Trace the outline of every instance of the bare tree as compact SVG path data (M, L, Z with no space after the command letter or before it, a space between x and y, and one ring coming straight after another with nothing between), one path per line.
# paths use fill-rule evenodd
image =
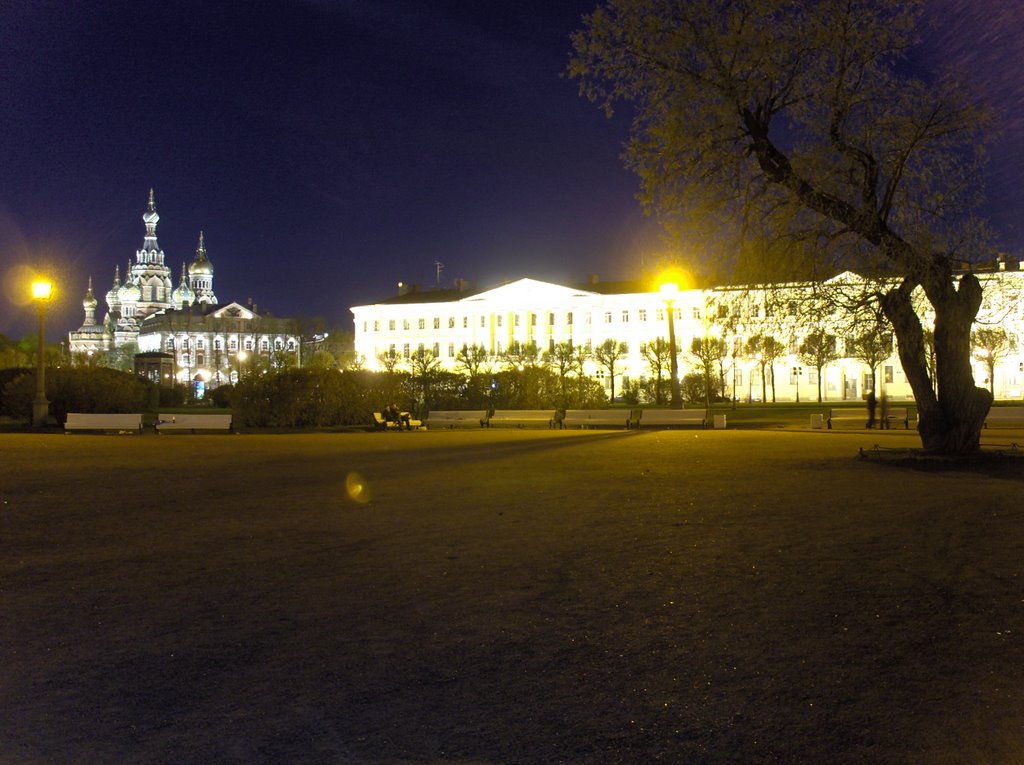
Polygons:
M1011 342L1008 334L1002 327L981 327L972 334L972 344L976 350L974 356L986 365L990 393L994 396L995 368L998 362L1011 351Z
M979 278L958 270L965 259L988 257L984 227L971 217L982 199L974 182L984 155L979 143L991 124L991 112L974 104L975 93L949 76L920 79L901 61L917 41L924 1L834 0L794 3L787 0L606 0L574 36L569 72L580 80L581 92L610 110L617 101L633 101L636 111L625 161L641 177L641 198L684 238L721 248L703 259L714 264L719 253L739 252L738 266L764 263L767 280L833 274L852 265L886 270L892 277L872 296L895 330L901 363L918 404L921 443L931 452L964 453L976 450L992 394L973 383L969 331L983 299ZM916 290L922 290L935 315L936 386L925 362L924 331L913 301Z
M766 400L766 369L770 372L772 391L772 403L776 402L775 376L774 363L778 357L782 355L785 349L781 342L771 335L758 334L750 337L745 346L746 354L750 357L756 359L760 369L762 385L762 400Z
M615 394L615 378L617 365L628 352L628 345L624 342L607 339L600 345L593 349L593 357L608 374L610 382L610 401L614 402Z
M816 369L817 383L817 400L820 404L823 400L822 389L823 370L830 364L839 359L836 336L827 333L821 329L817 329L806 336L799 347L799 357L801 362Z
M659 337L652 341L646 343L641 346L641 355L647 363L650 370L655 377L655 402L659 405L665 403L664 388L665 378L670 375L671 355L671 346L667 340Z

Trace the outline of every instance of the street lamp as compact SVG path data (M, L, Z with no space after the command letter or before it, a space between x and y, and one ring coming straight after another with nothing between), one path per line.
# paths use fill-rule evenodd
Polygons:
M46 280L37 280L31 284L33 299L37 302L38 310L38 344L36 386L36 391L32 409L32 427L36 429L43 427L49 415L49 402L46 397L45 388L45 363L44 359L45 341L45 315L46 305L51 296L52 290L52 283Z
M238 380L241 381L244 364L248 354L244 349L238 351L237 355L238 365Z
M793 366L793 371L796 383L796 403L800 403L800 379L803 370L802 366Z
M733 376L732 393L732 409L735 411L737 407L737 400L738 398L736 389L737 373L737 348L744 331L744 327L742 324L737 326L732 341L732 372Z
M674 304L678 296L678 285L672 282L666 282L659 287L667 307L670 354L671 390L670 409L682 409L682 404L678 374L678 361L674 321Z

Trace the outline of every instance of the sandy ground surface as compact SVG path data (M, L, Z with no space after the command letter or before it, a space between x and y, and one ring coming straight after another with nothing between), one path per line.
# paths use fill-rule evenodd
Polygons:
M550 765L554 763L1024 763L1024 477L1015 472L921 471L858 460L857 447L918 445L907 433L722 431L602 432L493 431L359 434L122 437L0 434L0 763L429 763ZM985 438L1006 445L1022 436L998 432Z

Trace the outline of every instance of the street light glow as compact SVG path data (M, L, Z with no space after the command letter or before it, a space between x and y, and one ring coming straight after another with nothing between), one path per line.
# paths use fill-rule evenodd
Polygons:
M52 290L52 283L47 280L37 280L32 282L31 288L33 299L42 301L49 300Z

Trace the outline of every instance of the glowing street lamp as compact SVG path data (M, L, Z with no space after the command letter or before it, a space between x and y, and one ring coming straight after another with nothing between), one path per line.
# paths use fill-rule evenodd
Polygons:
M678 285L672 282L665 282L660 287L660 291L667 306L670 353L671 389L670 409L682 409L682 404L678 372L678 361L674 322L674 305L678 297Z
M44 359L45 343L45 310L52 293L52 283L46 280L37 280L31 284L32 296L38 307L38 344L36 386L35 396L32 407L32 427L36 429L43 427L49 415L49 402L46 397L45 388L45 363Z
M246 351L243 349L238 351L237 355L238 365L238 376L239 382L241 379L245 361L248 355Z

